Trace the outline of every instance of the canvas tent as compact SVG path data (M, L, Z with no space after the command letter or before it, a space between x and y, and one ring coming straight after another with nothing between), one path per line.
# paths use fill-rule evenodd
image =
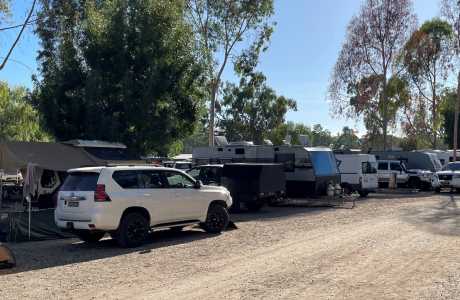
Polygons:
M0 144L0 168L8 172L13 172L19 169L26 169L28 164L34 164L41 168L58 171L66 171L69 169L84 166L93 166L105 163L90 155L81 148L59 143L31 142L4 142Z
M88 166L97 166L111 164L136 164L144 162L137 160L129 160L125 146L121 144L93 141L74 140L65 143L27 142L0 142L0 169L7 173L13 173L20 169L24 179L24 184L18 209L7 207L2 212L2 205L0 200L0 240L14 241L29 240L38 240L48 238L56 238L64 236L54 224L54 201L56 201L53 196L65 178L65 172L69 169ZM28 211L25 211L21 201L28 195L32 197L28 207ZM36 206L42 210L31 211L31 205ZM50 177L54 180L45 180Z

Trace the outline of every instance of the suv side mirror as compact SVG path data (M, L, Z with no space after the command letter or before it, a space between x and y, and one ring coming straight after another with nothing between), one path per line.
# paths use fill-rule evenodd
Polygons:
M194 189L195 188L196 189L200 189L203 184L202 183L200 180L199 180L195 181Z

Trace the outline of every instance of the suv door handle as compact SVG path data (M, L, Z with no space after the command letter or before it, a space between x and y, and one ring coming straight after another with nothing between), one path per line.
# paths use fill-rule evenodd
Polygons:
M150 197L151 195L152 194L145 193L144 196L146 197Z

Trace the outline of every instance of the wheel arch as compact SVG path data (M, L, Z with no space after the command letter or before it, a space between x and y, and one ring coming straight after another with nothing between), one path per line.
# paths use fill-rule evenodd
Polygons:
M119 224L121 224L121 220L127 215L131 213L137 213L141 214L146 217L150 225L151 219L151 218L150 214L146 208L137 206L131 206L133 207L129 207L124 210L120 219Z
M208 209L213 205L220 205L226 208L228 208L227 205L227 203L225 201L221 200L215 200L211 201L208 207Z

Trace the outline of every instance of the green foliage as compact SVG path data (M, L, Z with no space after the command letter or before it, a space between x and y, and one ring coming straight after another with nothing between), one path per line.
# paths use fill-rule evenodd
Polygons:
M27 102L27 90L22 87L18 87L10 88L6 82L0 82L0 139L3 140L26 141L47 141L52 138L41 128L39 113Z
M301 145L300 139L300 135L307 135L310 141L310 137L311 139L312 132L310 127L300 123L295 123L291 121L283 123L270 132L268 139L272 141L276 145L280 145L284 143L289 136L291 139L290 143L293 145Z
M452 90L447 90L442 96L444 102L441 111L443 117L444 137L445 143L450 147L448 148L453 148L454 127L455 105L457 102L457 95L456 91ZM460 140L460 130L458 130L458 140Z
M415 31L407 42L399 58L399 62L405 69L407 76L412 83L414 91L414 96L411 100L412 112L410 115L405 115L407 119L403 127L409 135L417 135L416 144L427 144L421 141L421 137L425 141L430 141L430 147L438 148L438 138L442 133L442 117L439 109L441 104L439 95L444 87L444 84L448 76L451 65L451 59L450 46L453 33L450 24L437 18L426 22L416 31Z
M347 36L341 50L333 72L329 87L329 98L332 104L331 109L332 113L340 117L345 116L349 118L363 117L367 129L370 134L383 135L384 149L386 145L388 130L395 124L395 99L390 99L387 87L391 78L399 77L399 68L395 65L397 54L403 47L416 21L416 17L413 13L412 0L365 0L362 5L359 13L352 18L347 29Z
M194 29L201 60L206 67L207 81L207 96L210 101L208 125L209 139L209 144L213 144L215 120L215 111L219 106L217 99L221 85L221 77L231 57L237 57L243 52L258 56L255 52L244 50L256 47L262 40L262 44L270 39L274 24L269 21L274 12L273 0L243 0L221 1L197 0L186 0L187 12L186 16ZM251 57L252 63L258 62Z
M363 116L364 122L370 134L376 134L380 135L381 131L385 124L394 125L396 120L397 112L409 102L411 96L409 88L409 83L404 79L397 76L393 76L386 81L382 76L373 75L363 78L358 82L349 83L347 90L350 100L349 106L354 109L354 114L358 116ZM381 97L383 92L386 98Z
M343 147L346 149L360 149L361 147L361 143L359 137L355 134L354 130L346 126L342 128L342 133L338 136L334 142L334 144L333 148L335 149L339 149Z
M282 144L290 139L290 144L295 145L302 145L301 141L300 136L303 135L307 137L309 142L309 146L326 146L328 147L335 144L337 138L333 136L329 130L323 128L320 124L316 124L311 127L301 123L296 123L289 121L280 125L272 131L270 133L268 138L276 145Z
M231 141L240 140L248 140L260 144L272 134L270 133L284 123L286 113L290 110L296 110L296 102L283 96L278 96L274 90L267 85L265 76L256 70L259 59L260 53L265 51L267 43L271 34L271 31L260 36L258 40L247 49L243 51L236 61L234 67L236 72L241 78L238 86L231 83L226 84L223 95L222 107L219 115L220 119L219 126L225 131L226 135Z
M9 18L11 13L10 8L11 4L9 3L12 1L8 0L0 0L0 24Z
M240 81L239 87L234 84L228 83L225 88L220 116L220 126L225 130L227 138L231 140L248 140L260 144L271 135L269 133L279 126L284 122L286 113L292 109L296 110L296 102L283 96L278 96L275 91L266 85L266 78L262 73L256 72L250 74L246 74Z
M72 1L42 0L36 32L41 41L42 49L39 53L40 76L35 79L36 89L34 95L34 102L43 114L46 124L59 140L79 138L86 139L99 139L123 142L134 152L143 154L155 152L165 156L171 146L178 148L175 142L193 133L201 106L203 70L196 57L192 30L183 18L184 13L183 0L141 0L137 1L121 0L100 1L94 0L78 0Z

